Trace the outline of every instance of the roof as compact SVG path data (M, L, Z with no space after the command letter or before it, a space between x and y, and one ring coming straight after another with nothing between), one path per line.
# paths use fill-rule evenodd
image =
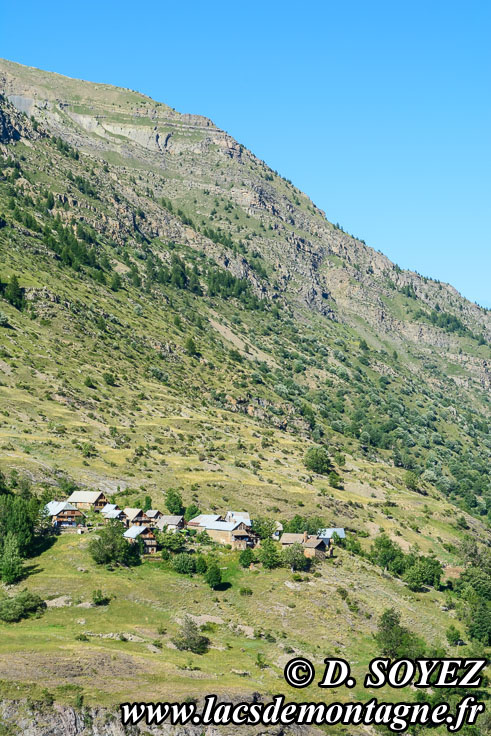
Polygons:
M117 508L111 510L106 513L104 513L104 517L107 519L117 519L120 515L124 513L121 509Z
M227 521L235 520L239 521L243 521L247 526L251 526L251 520L249 512L241 511L228 511L225 517Z
M45 509L46 513L50 516L55 516L63 511L68 510L72 510L77 511L77 508L67 501L58 501L54 500L45 505Z
M101 513L104 515L111 511L113 511L118 508L116 504L105 503L107 504L101 509Z
M280 542L283 544L289 544L298 543L302 544L304 540L304 533L284 533L281 538Z
M166 526L172 525L176 525L180 524L183 519L183 515L162 515L157 522L157 527L161 529Z
M200 524L207 530L228 531L232 531L238 527L243 521L241 520L229 522L219 520L215 521L212 521L205 523Z
M335 532L338 536L338 537L342 539L346 538L345 529L343 528L327 528L321 529L318 533L317 537L324 539L331 539Z
M74 491L68 499L69 502L76 503L94 503L98 500L101 495L103 495L101 491Z
M204 526L208 523L217 522L221 517L220 515L206 514L201 514L188 521L188 525Z
M123 536L128 539L135 539L143 532L148 530L149 529L145 526L131 526L124 532Z
M144 513L141 508L137 508L127 507L123 509L123 510L129 521L131 521L135 518L141 513Z
M161 512L158 510L154 509L150 509L146 511L145 512L146 516L151 519L152 519L158 515L161 515Z
M306 548L316 548L320 546L326 546L325 540L323 539L318 538L314 536L312 536L307 539L307 541L303 542L303 546Z

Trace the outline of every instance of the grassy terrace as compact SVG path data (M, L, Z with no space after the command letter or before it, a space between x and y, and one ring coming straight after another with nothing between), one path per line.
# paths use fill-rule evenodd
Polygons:
M283 681L282 670L293 651L313 659L321 674L323 657L339 654L349 660L359 684L376 649L372 636L379 613L392 604L405 612L405 623L435 645L449 617L439 609L445 600L442 593L415 594L396 580L338 549L337 558L323 562L317 569L320 576L303 575L303 582L295 582L288 570L243 570L237 564L237 554L224 550L217 553L226 589L212 592L200 576L180 576L163 561L146 560L140 567L110 571L95 566L86 549L91 536L65 533L40 557L29 560L31 571L28 588L62 607L49 607L42 617L11 624L0 624L0 677L4 694L29 691L34 696L49 683L49 690L62 702L72 700L74 693L83 691L85 702L102 705L121 702L131 692L131 698L144 700L203 695L210 691L219 693L284 692L291 700L296 695ZM212 648L204 656L176 650L171 643L186 612L207 626ZM96 587L113 598L108 606L86 608ZM356 602L359 611L353 613L337 589L348 589L351 603ZM355 687L347 697L367 698L361 687ZM318 696L313 685L305 694L314 699ZM263 670L257 666L259 653L267 665ZM250 588L253 595L240 595L240 588ZM89 641L79 641L76 637L86 631ZM81 690L66 690L67 683ZM382 695L394 699L389 690ZM109 633L116 638L101 638Z

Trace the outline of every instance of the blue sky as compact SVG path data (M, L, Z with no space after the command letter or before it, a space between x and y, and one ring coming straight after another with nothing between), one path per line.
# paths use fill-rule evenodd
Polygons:
M470 299L491 308L491 43L491 4L485 0L410 0L354 0L294 3L273 1L159 3L101 2L67 3L57 7L25 0L21 18L14 3L4 3L0 23L0 57L68 75L137 89L182 111L206 115L311 196L331 219L405 267L451 283Z

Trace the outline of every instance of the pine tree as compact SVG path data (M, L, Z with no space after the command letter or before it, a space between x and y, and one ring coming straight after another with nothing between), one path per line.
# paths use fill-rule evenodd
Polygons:
M23 566L22 559L19 553L19 546L16 536L10 531L6 536L3 547L3 551L0 563L0 576L3 581L8 584L14 583L21 577Z
M192 356L196 356L198 351L195 343L192 337L188 337L185 344L185 348L188 355Z
M17 277L14 273L11 277L5 289L4 295L6 300L11 304L18 309L21 309L23 305L23 294L19 284L19 282Z

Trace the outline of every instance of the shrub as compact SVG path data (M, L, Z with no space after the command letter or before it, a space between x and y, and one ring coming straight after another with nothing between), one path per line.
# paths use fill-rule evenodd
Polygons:
M251 596L253 593L252 589L247 587L243 587L239 589L239 594L242 596Z
M99 589L93 591L92 597L93 603L97 606L104 606L109 604L111 599L110 596L103 594L101 590Z
M196 565L195 560L193 556L187 553L178 553L173 559L172 564L177 573L183 574L187 574L192 575L196 570Z
M249 567L252 562L254 562L255 558L253 551L249 548L245 548L247 549L241 551L239 555L239 563L241 567L245 568Z
M203 555L198 555L196 559L196 572L200 574L202 574L206 573L208 565Z
M177 649L190 651L196 654L204 654L208 649L210 641L207 637L201 634L197 624L188 616L186 616L177 637L172 640Z
M456 627L452 623L446 631L446 637L448 642L450 646L455 646L461 641L461 637L460 633Z
M11 598L7 598L0 601L0 620L9 623L18 621L40 612L46 608L46 603L36 594L24 590L16 596Z

